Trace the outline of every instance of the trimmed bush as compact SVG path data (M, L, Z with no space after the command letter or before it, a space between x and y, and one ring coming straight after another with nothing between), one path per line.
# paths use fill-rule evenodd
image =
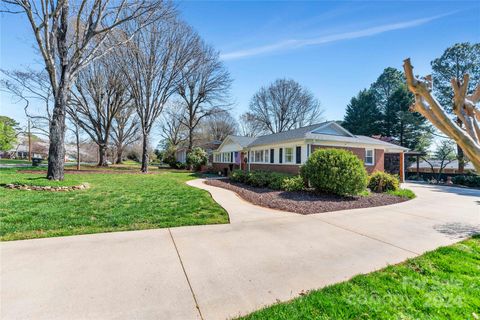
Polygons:
M271 179L270 178L270 174L269 172L261 171L252 171L248 173L246 183L252 186L257 187L262 187L260 188L268 187Z
M342 195L356 195L362 192L367 186L368 180L368 176L361 160L350 151L339 149L321 149L314 152L307 161L301 168L301 177L311 186L320 192L324 192Z
M302 177L300 176L293 176L295 177L285 178L283 181L282 186L282 190L289 191L300 191L304 189L304 181Z
M201 148L197 147L195 147L187 154L186 161L188 165L192 167L195 171L199 171L200 170L202 165L206 165L208 160L208 157L206 151Z
M399 181L397 177L393 175L384 172L378 171L372 174L369 179L368 187L371 191L379 193L389 191L397 191L399 188Z
M282 173L271 172L273 173L270 173L270 178L269 185L268 187L275 190L285 190L283 186L285 180L291 177L291 175Z
M245 171L238 169L233 171L232 172L230 176L230 180L237 182L246 183L247 179L247 174Z
M473 187L477 188L480 187L480 175L470 174L466 174L468 175L464 175L456 176L452 178L452 182L455 184L461 185L469 187Z

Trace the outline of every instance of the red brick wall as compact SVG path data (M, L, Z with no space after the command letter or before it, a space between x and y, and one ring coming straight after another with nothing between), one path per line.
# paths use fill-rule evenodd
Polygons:
M252 163L251 165L250 163L250 169L253 170L257 170L270 171L286 173L294 174L298 174L300 166L294 164L290 165L272 164L256 164ZM248 164L247 167L248 169Z
M384 171L384 150L380 149L375 149L375 161L374 165L365 165L366 170L369 174L375 171ZM325 149L329 148L349 150L364 162L365 158L365 148L343 147L326 146L318 145L312 145L311 150L312 154L316 149Z
M233 170L240 169L240 167L238 164L222 163L214 163L213 162L212 167L216 173L217 172L221 171L223 175L224 169L227 169L227 175L231 174L230 165L233 165Z

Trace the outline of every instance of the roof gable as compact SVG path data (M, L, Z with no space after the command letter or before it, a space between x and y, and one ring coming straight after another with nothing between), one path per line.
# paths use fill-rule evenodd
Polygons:
M319 134L332 135L350 137L354 137L354 135L352 134L347 130L335 122L329 122L316 129L311 131L310 133L315 134Z

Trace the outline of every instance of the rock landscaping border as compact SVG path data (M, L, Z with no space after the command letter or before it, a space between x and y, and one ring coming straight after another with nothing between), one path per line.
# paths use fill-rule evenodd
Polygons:
M21 184L6 184L4 187L8 189L26 190L33 191L43 191L60 192L71 191L80 190L84 190L89 188L89 185L86 183L74 186L37 186Z

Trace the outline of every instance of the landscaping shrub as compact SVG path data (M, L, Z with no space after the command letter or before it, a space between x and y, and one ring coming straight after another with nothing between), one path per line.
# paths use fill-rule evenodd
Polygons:
M292 176L294 177L285 178L283 181L282 186L282 190L289 191L300 191L304 189L304 181L302 177L300 176Z
M247 179L247 174L245 171L238 169L231 172L230 179L231 180L235 182L246 183Z
M285 190L284 187L284 181L292 176L288 174L272 172L270 175L269 188L276 190Z
M304 185L303 180L300 176L293 176L289 174L273 172L263 171L254 171L246 172L242 170L235 170L230 174L230 179L235 182L244 183L256 187L268 188L276 190L297 191L302 190Z
M201 148L197 147L195 147L187 154L186 161L189 166L191 166L193 170L198 171L200 170L202 165L206 165L208 160L208 157L206 151Z
M480 187L480 175L470 174L466 174L468 175L464 175L456 176L452 178L452 182L455 184L461 185L469 187Z
M350 151L338 149L321 149L314 152L307 161L301 168L301 176L311 186L318 191L342 195L356 195L363 191L367 186L368 176L361 160Z
M399 188L399 181L397 177L393 175L384 172L378 171L372 174L369 179L368 188L372 191L382 193L380 192L393 191L397 191Z
M257 187L268 187L270 182L270 174L269 172L261 171L250 171L247 176L246 183L252 186Z

